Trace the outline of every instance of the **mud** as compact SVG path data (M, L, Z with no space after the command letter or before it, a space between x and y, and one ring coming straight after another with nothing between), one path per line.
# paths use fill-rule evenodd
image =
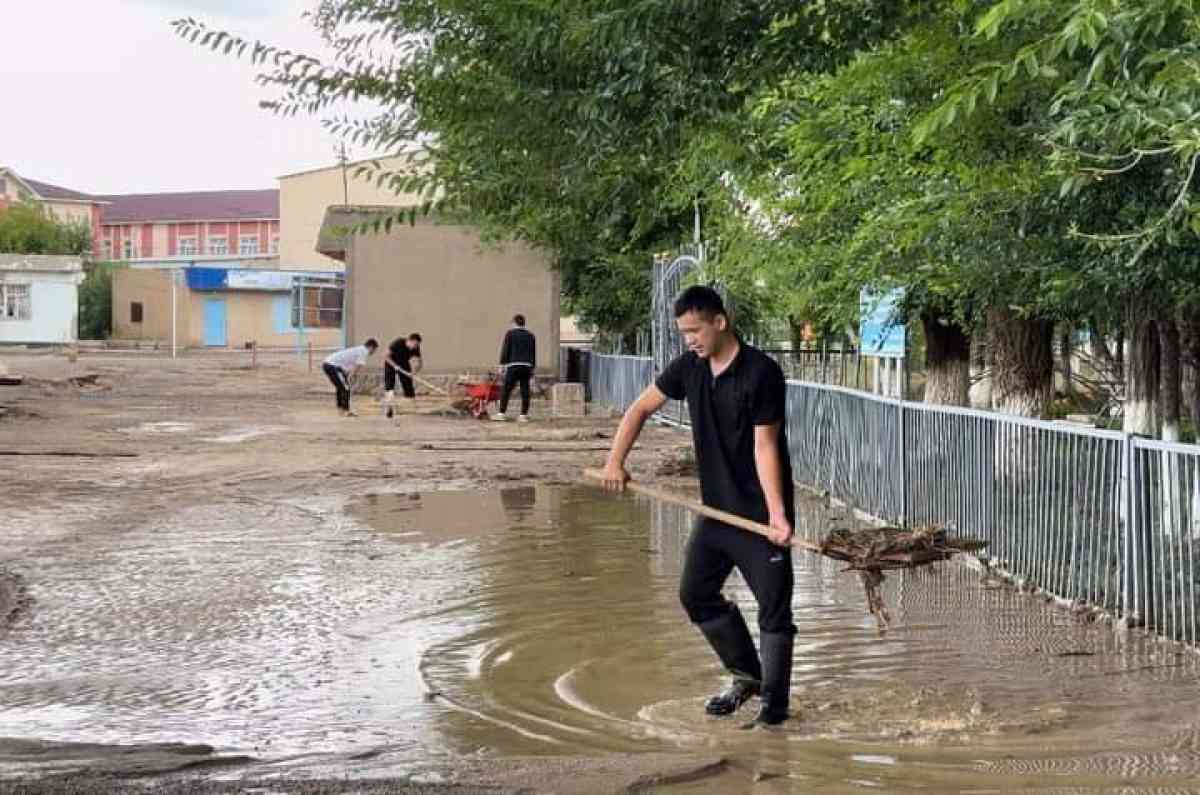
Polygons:
M1191 792L1200 776L1200 669L1196 656L1078 619L956 565L890 575L884 589L894 628L881 638L864 607L860 584L832 562L797 554L795 718L778 731L741 731L739 720L704 718L700 705L724 676L677 604L676 589L689 518L674 507L605 496L578 482L579 469L599 464L614 418L551 419L536 400L533 423L499 425L437 415L446 400L429 396L391 423L369 399L355 396L358 419L338 419L320 373L307 374L294 359L259 354L265 366L249 371L237 357L82 357L76 365L112 387L92 397L7 386L5 403L43 418L0 424L0 449L135 450L137 458L92 459L37 457L5 459L0 491L0 609L16 581L37 607L17 614L0 646L0 792L612 792L1105 791ZM687 435L654 427L634 454L634 474L685 471ZM799 530L813 537L844 518L817 500L802 501ZM728 591L754 624L754 599L736 579ZM50 359L8 367L52 379Z
M22 576L18 573L0 567L0 638L14 624L29 612L32 606L32 598Z

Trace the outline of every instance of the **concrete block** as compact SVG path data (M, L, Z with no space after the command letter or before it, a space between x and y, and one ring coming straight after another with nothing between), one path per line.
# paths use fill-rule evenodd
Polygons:
M584 397L584 388L582 384L576 383L558 383L553 385L551 393L552 407L552 413L556 416L585 417L586 407Z

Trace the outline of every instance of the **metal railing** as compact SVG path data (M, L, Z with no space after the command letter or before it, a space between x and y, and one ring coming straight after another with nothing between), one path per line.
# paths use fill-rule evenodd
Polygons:
M987 540L984 560L1028 590L1039 590L1072 607L1102 610L1130 625L1141 626L1165 638L1195 646L1200 639L1200 447L1155 441L1070 423L1036 420L976 410L899 401L841 387L788 381L787 430L795 480L884 521L904 525L943 524L959 535ZM650 358L592 356L591 371L594 398L623 410L653 378ZM687 424L687 408L673 402L663 409L667 422Z
M631 405L652 380L653 374L652 360L648 357L593 354L588 357L588 382L590 389L591 399L595 402L607 405L618 411L623 411Z

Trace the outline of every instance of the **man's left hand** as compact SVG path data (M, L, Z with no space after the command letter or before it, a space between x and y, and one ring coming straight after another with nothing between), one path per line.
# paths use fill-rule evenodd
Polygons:
M782 547L790 546L790 542L793 534L793 529L791 524L785 515L771 515L768 522L770 530L767 536L770 541L775 544Z

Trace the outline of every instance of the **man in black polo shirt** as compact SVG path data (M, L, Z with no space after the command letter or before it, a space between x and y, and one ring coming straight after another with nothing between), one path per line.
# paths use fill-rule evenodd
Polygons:
M697 519L690 539L680 585L680 602L733 676L732 685L706 702L706 713L718 715L731 714L757 694L763 702L753 725L775 725L787 719L795 626L792 622L793 571L790 546L794 522L794 489L785 431L785 382L780 366L766 355L741 341L733 332L720 295L709 287L693 286L684 291L675 302L674 315L690 351L670 363L623 416L604 470L605 487L621 491L630 477L623 464L646 421L670 399L687 399L704 504L771 526L770 539L706 518ZM758 603L761 659L738 606L722 597L722 587L735 566L741 573Z
M415 403L415 389L411 374L420 370L422 363L420 346L422 341L421 334L414 332L405 337L399 337L391 342L384 363L385 415L389 419L395 414L393 410L395 382L399 379L405 398Z

